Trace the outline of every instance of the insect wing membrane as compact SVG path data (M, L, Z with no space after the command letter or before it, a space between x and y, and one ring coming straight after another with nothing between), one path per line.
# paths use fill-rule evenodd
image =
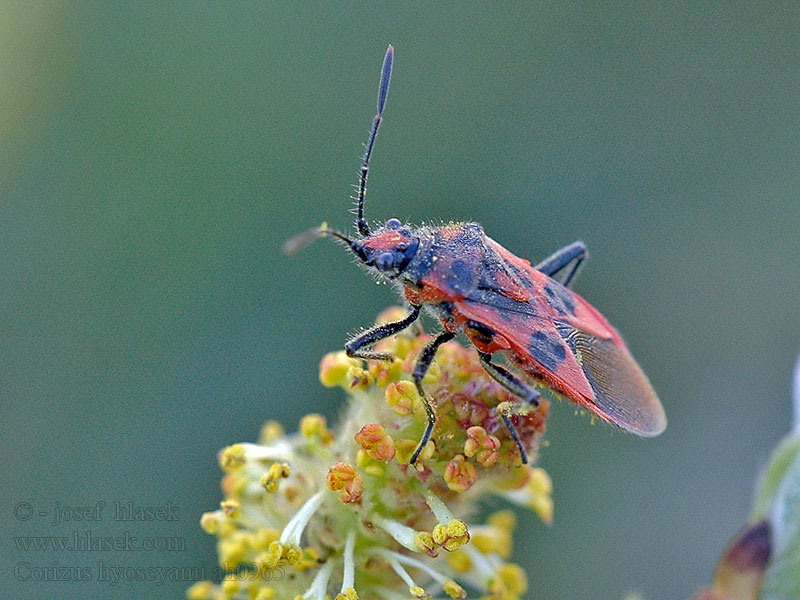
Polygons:
M665 412L647 377L632 357L626 350L611 339L603 339L566 324L561 324L557 327L577 358L594 393L591 409L607 420L625 429L644 437L656 436L665 430L667 422Z

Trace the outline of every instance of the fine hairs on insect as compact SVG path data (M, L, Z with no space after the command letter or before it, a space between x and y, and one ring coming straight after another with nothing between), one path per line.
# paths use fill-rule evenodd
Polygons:
M440 346L461 333L474 346L487 373L522 402L536 410L541 397L537 387L544 386L582 406L604 420L645 438L659 435L667 426L666 414L652 386L620 336L599 311L571 289L588 255L584 242L575 241L534 266L515 255L486 235L481 225L471 222L415 227L393 217L373 228L364 219L364 204L369 165L386 104L395 51L388 46L381 71L376 113L366 146L357 187L355 235L351 236L323 224L289 240L284 248L291 253L318 236L333 237L346 245L366 268L378 278L394 283L408 303L408 315L400 321L378 324L345 343L348 356L364 360L393 360L393 356L373 350L376 343L412 325L424 310L440 322L442 329L419 353L412 376L426 409L427 425L410 461L413 465L431 438L436 422L436 407L421 383ZM528 458L514 425L514 407L498 406L498 412L518 448L523 463ZM506 366L495 359L504 355Z

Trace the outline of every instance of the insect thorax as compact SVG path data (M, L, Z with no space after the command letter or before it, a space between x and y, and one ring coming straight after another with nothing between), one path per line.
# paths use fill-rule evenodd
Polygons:
M424 227L415 232L419 240L416 256L408 265L403 275L404 283L421 288L429 285L458 296L467 294L477 286L482 268L486 261L493 252L486 244L482 228L476 223L455 223L436 228Z

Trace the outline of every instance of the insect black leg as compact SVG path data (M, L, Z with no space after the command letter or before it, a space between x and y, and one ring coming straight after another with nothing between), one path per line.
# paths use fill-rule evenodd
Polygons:
M502 366L492 362L491 354L479 352L479 357L481 362L488 374L505 388L513 394L521 398L535 407L539 406L541 396L539 392ZM510 433L518 448L524 465L528 462L527 456L517 432L510 418L510 407L498 407L498 412L508 428Z
M588 255L588 251L586 245L581 241L577 241L560 249L555 253L534 267L535 269L555 279L566 287L570 287L570 285L579 273Z
M395 358L387 353L373 352L370 349L374 344L408 327L419 317L421 310L421 306L411 306L411 309L407 317L399 321L381 324L373 327L369 329L360 335L348 341L345 346L345 350L348 356L355 358L365 359L384 360L390 361Z
M435 338L425 346L417 359L412 375L418 391L423 401L428 419L427 425L420 442L413 454L410 460L410 464L414 465L421 452L430 439L432 431L436 422L436 409L431 400L427 397L423 388L422 381L432 362L439 347L444 343L454 338L456 334L449 332L442 332Z
M540 396L539 392L520 378L501 365L491 362L492 356L491 354L479 352L479 357L482 364L491 377L499 383L510 392L526 401L536 408L539 406Z

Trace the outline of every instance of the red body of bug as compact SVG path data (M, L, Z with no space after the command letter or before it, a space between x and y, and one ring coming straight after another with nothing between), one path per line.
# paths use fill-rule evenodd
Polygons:
M535 267L489 238L478 223L458 223L437 227L413 227L391 218L373 231L362 216L369 161L385 105L394 53L390 45L384 60L378 98L378 110L367 145L359 184L356 225L360 236L352 238L324 225L312 231L313 235L331 235L346 243L362 263L379 278L394 282L410 305L409 315L403 320L374 327L346 343L347 354L364 359L389 360L393 357L371 351L377 342L411 325L425 308L441 321L444 330L421 352L412 375L425 403L429 422L422 439L411 460L412 465L428 441L436 420L435 406L426 395L421 382L439 347L462 331L477 350L484 367L493 378L522 399L538 407L539 393L527 379L548 387L593 412L602 419L642 436L656 436L666 428L666 416L657 395L616 331L596 309L568 288L586 257L586 247L575 241ZM502 353L528 377L520 377L492 360L496 353ZM508 414L501 414L518 446L523 462L528 460ZM298 245L290 242L289 250Z
M529 376L588 409L605 420L641 436L653 436L662 432L666 425L665 413L654 391L617 332L600 313L580 296L510 252L486 235L477 223L458 223L435 228L382 229L363 241L363 245L374 252L397 254L397 246L416 246L415 255L396 276L402 282L404 295L411 305L429 307L448 332L464 332L478 351L486 354L503 353Z

